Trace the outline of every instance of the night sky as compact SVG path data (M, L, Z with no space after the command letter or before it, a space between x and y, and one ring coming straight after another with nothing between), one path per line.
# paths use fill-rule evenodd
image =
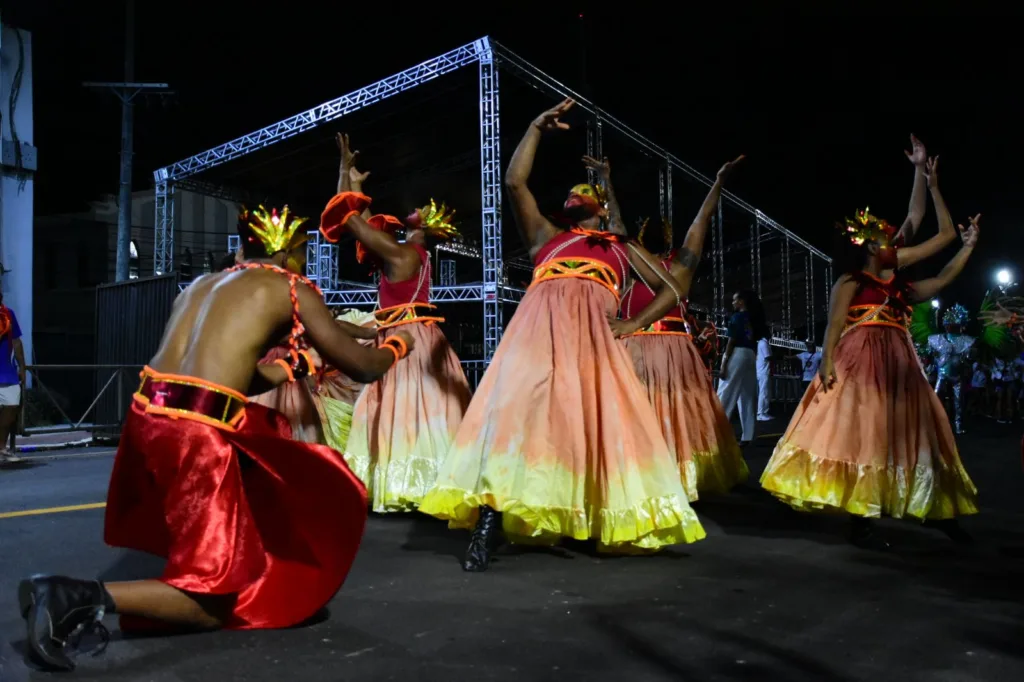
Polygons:
M136 81L167 81L177 93L170 102L139 105L137 118L135 190L149 187L153 170L367 84L488 33L543 70L590 95L602 107L709 176L727 159L744 152L749 160L729 188L812 243L828 247L834 221L865 205L898 224L905 216L913 172L902 153L914 131L940 159L941 185L956 222L982 211L982 242L955 293L975 305L998 265L1024 265L1021 243L1024 238L1020 69L1024 61L1019 16L969 15L940 10L899 16L801 14L796 3L772 5L785 11L751 13L748 6L715 3L716 11L670 15L645 2L600 12L584 3L475 3L462 13L401 12L339 3L326 10L285 11L282 4L190 2L138 3ZM80 209L88 200L117 191L120 118L116 97L81 88L82 80L122 80L124 19L121 2L87 3L32 0L4 9L4 21L33 31L36 134L40 157L36 196L37 215ZM503 130L525 128L529 121L502 117ZM935 230L934 213L930 210L921 234Z

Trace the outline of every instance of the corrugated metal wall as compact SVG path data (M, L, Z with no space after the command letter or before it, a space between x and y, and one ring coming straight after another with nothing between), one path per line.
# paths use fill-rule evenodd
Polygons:
M156 353L167 321L178 293L178 278L176 274L167 275L98 286L96 290L96 365L131 365L132 369L124 372L118 388L117 382L106 390L96 406L95 424L120 424L130 403L132 393L138 388L138 372ZM96 388L97 394L109 379L112 371L97 371Z

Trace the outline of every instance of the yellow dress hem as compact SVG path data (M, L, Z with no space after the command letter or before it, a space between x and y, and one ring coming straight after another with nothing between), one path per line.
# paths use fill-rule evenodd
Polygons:
M665 546L695 542L705 537L705 533L696 515L686 502L675 496L650 498L625 509L586 509L531 506L520 500L506 498L490 492L474 493L453 487L436 487L424 499L419 511L448 521L451 528L472 528L477 520L479 507L487 506L503 513L503 531L511 538L539 544L554 544L561 536L578 540L597 539L603 549L613 552L627 552L639 550L654 550Z
M976 488L957 458L954 467L933 468L923 465L910 470L898 466L876 467L829 459L814 455L793 443L784 441L779 443L761 479L761 485L769 492L798 511L813 512L844 512L861 517L874 518L885 516L900 518L910 517L921 521L951 519L957 516L978 513Z

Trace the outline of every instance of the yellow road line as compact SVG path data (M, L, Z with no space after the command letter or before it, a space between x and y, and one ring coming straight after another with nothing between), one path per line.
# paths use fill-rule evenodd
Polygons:
M6 512L0 512L0 519L39 515L97 509L105 508L106 504L104 501L99 503L93 503L41 509L26 510Z

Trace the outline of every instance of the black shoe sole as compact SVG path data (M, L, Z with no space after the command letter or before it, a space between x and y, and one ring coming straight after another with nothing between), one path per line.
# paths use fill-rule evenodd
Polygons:
M54 670L63 671L70 671L75 669L74 663L65 657L59 659L49 654L37 638L35 630L32 626L36 619L37 613L37 607L33 596L34 588L31 580L26 579L19 582L18 595L19 610L26 624L28 652L46 666Z

